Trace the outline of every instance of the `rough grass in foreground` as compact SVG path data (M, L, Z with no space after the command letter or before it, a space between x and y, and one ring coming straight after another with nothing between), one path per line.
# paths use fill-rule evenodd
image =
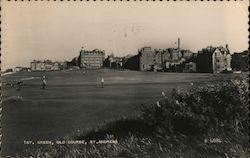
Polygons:
M146 138L137 137L132 135L130 135L120 140L118 144L100 144L78 145L70 145L46 146L42 148L36 149L31 149L25 153L25 156L40 157L50 158L61 157L79 157L87 158L91 157L102 158L137 158L135 157L144 158L155 158L178 157L188 158L193 157L216 157L220 158L231 157L238 157L245 158L249 157L249 155L246 148L244 148L240 145L235 145L234 143L230 142L218 144L208 144L204 143L201 137L187 137L179 135L176 135L169 138L159 137L158 139ZM107 139L113 139L113 136L107 136L106 140Z
M207 85L192 88L186 91L179 92L177 89L166 97L164 95L157 105L142 105L141 111L141 115L134 118L126 118L117 120L106 124L90 131L82 135L76 135L73 139L80 140L103 140L101 139L111 140L118 139L118 144L97 144L75 145L56 145L30 149L24 152L25 156L53 158L51 157L92 157L101 158L105 157L110 158L135 158L178 157L186 158L195 157L217 157L230 158L235 157L246 158L250 156L248 149L249 141L248 132L248 84L245 79L237 78L236 79L206 84Z

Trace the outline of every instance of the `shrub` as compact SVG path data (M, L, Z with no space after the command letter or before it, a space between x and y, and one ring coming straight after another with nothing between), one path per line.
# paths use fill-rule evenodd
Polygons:
M78 136L75 136L75 139L82 140L96 140L103 139L108 135L115 135L113 136L117 139L123 138L131 134L139 136L147 136L152 135L154 128L155 127L151 126L141 119L139 117L135 116L133 117L126 117L114 120L106 123L83 133Z
M213 83L208 83L203 86L193 86L191 89L180 92L174 89L169 96L159 101L158 105L143 105L141 109L142 109L142 116L145 121L150 124L156 126L156 128L161 129L166 133L167 132L173 133L174 132L178 132L186 134L205 134L212 135L216 133L223 132L238 134L248 132L248 85L246 80L240 79L232 79L234 80L220 81Z

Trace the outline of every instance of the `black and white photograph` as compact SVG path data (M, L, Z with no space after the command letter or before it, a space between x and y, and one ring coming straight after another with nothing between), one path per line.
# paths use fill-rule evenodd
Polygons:
M137 0L127 1L101 0L1 0L1 37L1 97L0 118L1 122L0 147L2 158L249 158L249 84L249 49L248 0L197 1Z

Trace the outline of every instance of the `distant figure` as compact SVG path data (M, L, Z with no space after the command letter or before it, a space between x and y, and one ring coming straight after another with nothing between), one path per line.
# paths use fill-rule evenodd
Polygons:
M102 78L101 81L101 87L104 88L104 78Z
M192 81L190 84L192 87L194 85Z
M42 89L45 89L46 87L46 76L43 76L42 79Z
M17 83L17 89L15 90L21 90L22 82L20 79Z

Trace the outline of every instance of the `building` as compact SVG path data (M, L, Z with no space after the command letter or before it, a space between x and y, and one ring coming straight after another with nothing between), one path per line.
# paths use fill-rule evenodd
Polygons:
M189 59L194 57L194 53L189 50L181 50L180 47L180 40L178 37L178 47L176 48L158 49L154 49L154 50L150 47L144 47L138 50L139 60L139 67L141 71L165 71L182 72L184 67L183 61L184 62Z
M15 67L14 70L14 72L19 72L23 70L23 67Z
M64 70L68 68L67 65L67 61L62 61L64 62L58 62L59 66L59 68L60 70Z
M157 64L156 60L157 56L156 56L157 54L150 48L152 47L145 47L143 48L138 51L139 57L139 66L141 71L147 71L152 70L156 67L155 65Z
M139 63L139 55L128 55L124 57L123 62L123 69L136 70L140 70Z
M231 65L231 55L229 51L228 47L226 44L226 48L222 47L217 47L214 52L212 57L213 61L212 60L213 64L213 73L220 73L226 71L230 71L232 70Z
M181 50L181 57L186 59L190 59L190 58L194 57L194 53L187 49L188 50Z
M225 48L221 46L219 47L215 47L209 46L206 48L204 48L200 51L198 51L197 60L197 72L208 73L219 73L229 71L231 71L231 55L227 44Z
M101 50L95 49L91 51L81 49L80 54L78 58L79 63L79 67L81 68L94 69L98 69L103 67L103 63L105 59L105 52Z
M45 71L45 62L43 61L37 60L33 60L30 65L31 71Z
M183 72L190 72L188 73L192 72L196 72L196 63L194 62L187 62L189 63L185 63L185 68L184 66Z
M180 50L175 48L161 49L154 49L153 51L151 47L145 47L141 49L140 49L138 54L139 54L140 71L171 71L171 67L180 64L187 59L182 57Z
M32 70L30 68L24 67L15 67L14 70L14 72L30 72Z
M214 48L207 48L205 49L205 48L200 51L198 51L197 58L197 72L204 73L213 73L212 55L212 53L214 50Z
M67 69L69 69L73 67L79 67L80 63L79 61L79 57L74 57L71 61L67 61L66 64Z
M109 55L107 58L106 58L104 62L104 66L109 68L116 69L122 69L123 67L123 63L124 57L115 57L114 54Z
M141 49L140 48L138 55L139 53L139 60L140 70L143 71L171 71L171 67L180 64L187 59L183 58L179 50L175 48L161 49L154 49L153 51L151 47L145 47Z
M30 67L31 71L54 71L61 70L61 66L62 67L64 63L62 62L53 62L50 60L43 60L45 61L38 60L34 60L30 63Z
M239 53L235 53L232 55L232 59L231 64L233 70L236 71L242 71L246 72L248 71L248 67L249 63L248 65L249 59L248 60L249 55L249 51L247 49L246 51Z

